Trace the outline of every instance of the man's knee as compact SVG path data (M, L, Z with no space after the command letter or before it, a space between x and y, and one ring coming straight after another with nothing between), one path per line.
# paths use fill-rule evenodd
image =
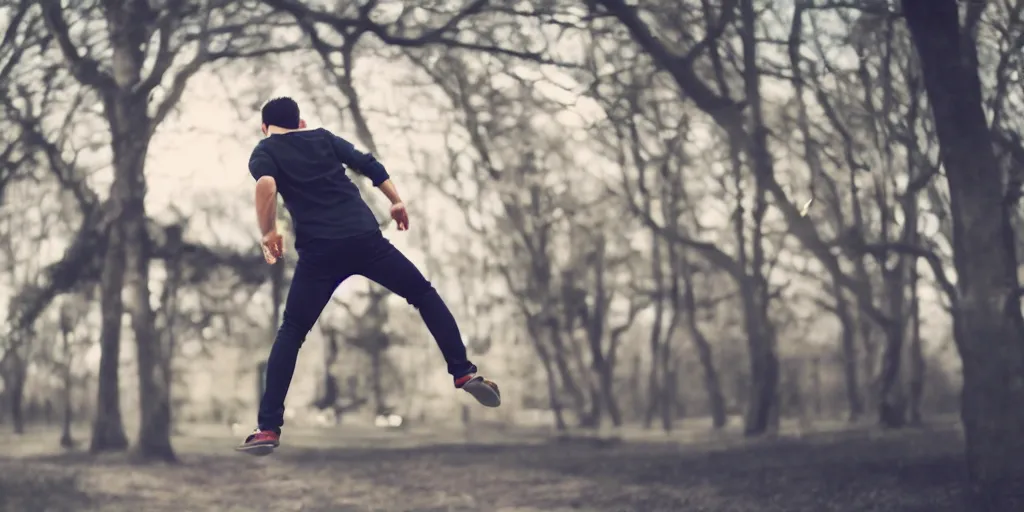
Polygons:
M424 278L409 289L404 298L414 307L419 308L433 300L439 299L439 295L431 283Z
M309 323L307 319L298 318L285 312L282 323L278 329L277 338L277 342L284 343L301 347L316 321Z

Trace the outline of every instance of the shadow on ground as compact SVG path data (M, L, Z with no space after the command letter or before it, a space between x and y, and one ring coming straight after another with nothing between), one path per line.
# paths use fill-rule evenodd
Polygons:
M73 473L50 470L46 468L31 468L21 465L0 463L0 510L26 512L30 511L65 512L87 509L92 505L88 494L81 490L77 476Z
M825 435L798 440L777 440L718 447L660 442L595 443L583 442L553 442L512 445L452 444L400 448L362 447L356 444L318 449L286 446L272 457L256 458L233 454L228 443L198 441L177 466L130 464L121 457L54 456L0 461L0 509L13 511L116 510L261 511L543 511L582 510L593 511L826 512L941 512L962 510L961 439L954 429L934 429L881 434Z

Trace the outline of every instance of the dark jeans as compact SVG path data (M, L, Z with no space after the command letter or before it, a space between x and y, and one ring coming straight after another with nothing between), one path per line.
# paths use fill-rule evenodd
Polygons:
M283 425L284 403L293 375L300 347L338 286L351 275L362 275L404 298L418 310L446 360L449 372L455 379L478 370L469 360L455 319L437 292L414 265L378 231L341 240L324 240L308 242L298 251L299 257L287 298L282 322L267 363L265 391L260 404L258 426L265 430L277 430Z

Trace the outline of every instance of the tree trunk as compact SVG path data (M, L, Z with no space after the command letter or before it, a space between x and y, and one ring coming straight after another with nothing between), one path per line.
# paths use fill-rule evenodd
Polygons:
M908 384L909 394L909 420L912 425L919 426L924 422L921 409L924 392L926 364L921 336L921 329L919 297L915 288L911 306L912 315L911 320L911 331L909 349L909 380ZM912 280L916 287L917 277Z
M908 256L900 254L895 256L895 264L889 266L890 255L886 254L878 258L878 263L882 270L885 294L885 305L893 321L885 323L882 327L886 342L883 347L881 371L879 375L879 422L885 428L901 428L906 425L907 400L902 375L906 336L906 304L908 269L909 264L913 263ZM881 239L888 242L890 238L890 227L896 224L893 210L889 205L886 193L881 184L876 191L877 202L881 215ZM904 207L904 211L907 215L899 241L904 243L913 241L912 230L917 230L912 208Z
M26 371L25 364L21 355L16 351L20 350L15 346L8 355L7 362L10 366L5 379L5 387L8 388L6 392L14 433L18 435L24 434L25 430L24 403L24 395L26 375Z
M661 402L664 398L658 371L653 369L661 366L655 362L652 366L652 369L649 374L648 384L647 401L643 419L643 427L648 430L652 428L656 414Z
M600 394L603 400L610 419L614 427L620 427L623 423L621 411L615 394L614 383L614 367L606 361L601 367L599 375Z
M643 423L645 429L651 429L660 401L664 399L660 384L659 358L661 351L661 344L665 342L665 308L667 292L665 282L665 272L661 236L657 231L651 230L651 264L652 278L655 289L653 298L654 315L649 336L650 369L648 374L647 397L646 409L644 414ZM647 214L651 214L651 201L647 200L645 207ZM670 269L676 263L669 261Z
M586 429L596 429L600 427L604 416L604 403L602 399L600 390L597 386L591 385L590 392L591 399L589 403L589 407L584 415L579 418L579 427Z
M644 414L643 423L645 429L652 428L657 409L664 398L661 383L661 374L659 360L661 356L663 340L664 306L664 300L657 297L655 305L655 317L652 323L649 339L650 359L650 366L648 375L646 409ZM660 283L655 285L661 287Z
M745 416L744 435L749 436L757 436L768 432L772 424L773 410L777 408L779 373L779 362L774 351L774 336L770 322L766 317L767 312L754 300L756 292L749 290L742 292L745 296L744 301L750 303L744 307L744 312L748 344L750 368L750 389Z
M379 346L371 349L370 353L371 365L371 386L374 404L374 411L375 415L384 414L387 407L382 377L382 372L384 364L383 357L383 351ZM379 335L384 336L381 332Z
M559 397L559 390L555 370L552 364L550 353L543 340L542 330L539 318L527 316L526 321L527 334L544 369L545 379L548 392L548 402L554 416L556 429L563 432L568 428L565 419L563 406Z
M907 385L908 389L908 420L911 425L918 426L922 424L921 401L923 397L925 364L921 335L919 284L918 260L913 259L909 261L907 278L909 293L908 315L910 324L907 360L909 373ZM918 208L916 196L904 198L905 228L906 237L909 243L916 246L920 243L920 237L918 233Z
M911 330L909 344L909 380L908 384L909 394L909 420L911 425L920 426L923 421L921 406L924 390L925 369L926 365L923 350L920 328L921 324L920 317L919 295L917 290L918 278L918 271L912 268L910 313Z
M124 312L122 296L125 260L122 241L122 231L116 220L108 229L108 240L100 286L101 306L100 358L97 377L97 393L95 414L93 422L90 449L92 453L126 450L128 443L121 414L119 385L120 350L122 319Z
M661 422L663 431L669 433L673 431L678 410L678 379L677 370L671 362L665 362L663 369L664 383L660 411Z
M268 364L266 360L262 360L257 363L256 368L256 373L257 405L266 390L266 380Z
M338 380L334 372L334 367L337 361L339 352L339 332L332 328L328 327L326 323L321 323L321 331L325 343L322 388L315 400L314 405L317 409L323 410L330 409L336 412L336 419L340 421L340 414L341 408L339 402L341 394Z
M554 371L549 360L545 359L542 362L545 368L545 376L548 390L549 402L554 417L556 430L560 432L565 432L568 428L564 414L564 409L558 397L558 389Z
M836 315L840 322L841 334L841 358L843 366L843 374L848 407L848 421L852 422L856 421L863 415L864 405L861 396L858 359L858 353L856 345L857 328L855 320L845 294L839 283L833 281L833 287L836 300Z
M773 409L777 409L779 363L775 351L775 332L768 312L770 301L769 284L764 276L766 261L763 240L763 221L767 211L767 184L773 177L773 158L769 150L768 131L764 123L762 97L760 91L760 69L758 63L758 49L756 19L757 15L752 0L744 0L739 3L743 29L740 34L743 50L743 76L745 95L750 104L750 124L752 128L748 154L754 172L755 186L754 204L752 214L751 256L745 308L745 320L751 360L752 394L746 417L745 434L749 436L762 434L766 431ZM734 151L738 151L747 142L733 139Z
M73 414L72 395L71 385L67 383L64 392L64 404L62 422L62 431L59 443L62 448L69 449L73 448L75 443L72 433Z
M546 328L553 350L551 354L553 367L557 370L561 384L561 389L568 393L572 401L573 408L578 418L583 418L586 414L587 400L575 379L566 356L566 349L562 334L556 321L550 320Z
M660 366L659 375L661 375L659 409L662 421L662 427L665 432L670 432L674 425L674 413L675 401L678 394L676 376L674 372L675 359L673 355L672 347L669 341L673 329L670 323L656 363Z
M877 377L878 359L878 344L875 339L875 326L863 304L859 304L855 320L857 333L863 346L863 362L861 366L862 384L867 398L863 404L863 410L874 410L880 396ZM862 235L865 231L865 224L861 204L860 194L856 176L857 170L851 165L849 178L850 192L855 233ZM853 255L856 281L864 288L864 292L870 296L874 295L872 282L862 255Z
M814 356L811 360L811 383L813 403L813 413L815 419L820 418L824 412L824 407L822 373L822 363L820 357Z
M628 384L629 396L629 409L628 413L630 417L642 417L644 400L641 382L641 377L643 373L643 365L641 361L641 356L636 352L631 359Z
M884 347L881 373L879 377L879 422L885 428L900 428L906 425L906 400L900 374L903 352L904 324L902 318L885 328L886 343Z
M805 360L790 358L780 363L780 382L779 391L780 399L776 408L779 419L783 417L796 417L801 428L805 427L807 423L806 419L807 406L803 388L804 368Z
M62 378L63 382L62 397L63 406L62 425L62 431L60 439L60 446L66 449L71 449L74 445L72 434L73 410L72 398L73 394L72 369L73 355L71 351L70 341L71 333L71 325L66 316L62 313L61 322L61 342L62 340L61 352L63 356Z
M859 338L864 349L863 354L861 375L863 379L861 386L864 392L864 411L876 410L879 396L878 385L878 344L875 338L876 326L864 311L859 310L857 320Z
M147 101L132 96L113 103L113 112L109 112L114 153L115 189L124 194L116 199L120 207L118 219L123 235L122 243L125 259L125 271L130 277L129 288L131 319L135 339L139 385L139 400L140 420L136 451L136 455L143 459L152 460L175 461L171 438L170 376L162 359L171 355L163 354L155 323L155 315L151 303L149 266L150 262L149 238L146 227L145 195L146 191L144 168L149 142L150 124L146 111Z
M717 430L725 427L727 423L727 417L725 400L716 366L714 362L711 346L700 327L698 322L692 271L687 261L682 261L682 266L684 290L683 304L685 309L687 327L692 341L696 349L698 358L702 371L705 390L712 419L713 428Z
M163 354L155 327L154 313L148 303L133 315L133 324L136 340L138 379L139 377L140 422L135 455L145 460L155 460L174 462L176 458L171 442L172 427L170 362L162 358L170 358L172 354ZM143 270L140 280L145 279L145 284L139 283L134 286L135 300L140 302L149 295L148 271ZM136 256L142 260L148 267L148 257Z
M1007 512L1024 510L1024 406L1024 321L1021 317L1016 255L1010 212L1016 205L1006 199L1002 177L993 150L993 143L982 106L983 99L977 65L977 50L970 35L961 33L958 4L955 0L903 0L903 10L920 59L925 85L933 113L949 188L953 227L954 261L957 273L954 322L956 343L963 362L962 418L965 434L969 485L967 498L972 510L983 512Z

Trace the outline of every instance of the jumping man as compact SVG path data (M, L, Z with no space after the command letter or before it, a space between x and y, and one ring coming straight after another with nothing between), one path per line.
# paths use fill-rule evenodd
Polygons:
M400 232L409 229L408 212L384 167L370 154L360 152L349 142L324 129L307 129L296 102L287 96L270 100L262 109L262 139L252 151L248 170L256 181L255 203L265 259L272 265L284 255L283 239L276 229L276 197L279 192L295 226L298 259L285 306L283 318L267 362L265 390L259 408L257 429L236 449L263 456L279 446L285 400L302 343L337 288L348 277L360 274L408 300L417 309L442 353L456 388L466 391L487 408L500 406L500 395L497 385L477 374L477 368L469 361L456 320L433 286L409 260L383 236L375 216L360 195L358 188L345 174L346 165L368 178L391 202L390 214Z

